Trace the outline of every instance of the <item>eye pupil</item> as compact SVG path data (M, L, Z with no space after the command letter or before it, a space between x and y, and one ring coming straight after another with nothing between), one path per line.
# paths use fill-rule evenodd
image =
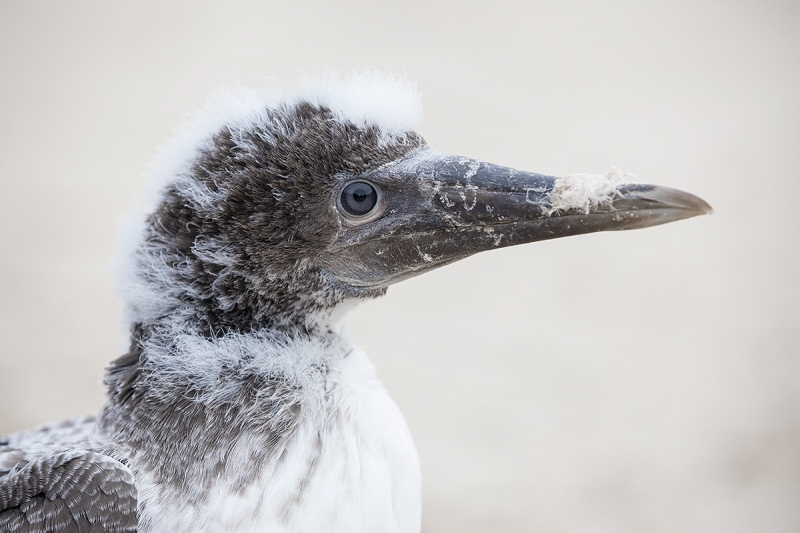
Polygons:
M371 184L364 182L352 182L343 189L341 195L341 205L345 211L351 215L358 216L362 216L368 214L376 206L378 199L378 195L376 190Z

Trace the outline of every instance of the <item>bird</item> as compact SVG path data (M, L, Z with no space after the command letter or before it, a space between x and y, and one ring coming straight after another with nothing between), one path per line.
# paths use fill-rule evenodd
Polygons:
M420 532L421 522L421 472L411 432L364 351L351 342L341 326L344 315L359 303L383 296L391 285L484 251L585 233L643 228L710 213L712 208L697 196L667 187L644 184L616 168L603 175L579 174L555 177L435 151L416 130L423 108L415 84L404 77L370 71L305 79L291 90L240 87L219 91L182 126L157 159L145 198L122 225L116 282L129 328L129 349L106 368L107 403L96 417L75 418L0 437L0 530L11 532Z

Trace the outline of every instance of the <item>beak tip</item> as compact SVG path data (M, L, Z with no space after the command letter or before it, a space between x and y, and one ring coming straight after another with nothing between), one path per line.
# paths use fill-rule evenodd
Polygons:
M633 200L637 203L639 208L653 208L664 210L674 211L676 215L681 212L684 216L678 218L687 218L714 213L714 209L703 199L693 194L680 190L662 186L641 185L632 187L622 186L618 190L622 197L627 200Z
M710 204L701 198L697 196L687 192L674 189L669 189L669 191L672 195L671 202L666 198L667 203L672 203L676 208L683 209L694 212L696 216L713 214L714 211Z
M715 211L711 205L701 199L700 200L704 205L703 210L702 215L712 215L716 212Z

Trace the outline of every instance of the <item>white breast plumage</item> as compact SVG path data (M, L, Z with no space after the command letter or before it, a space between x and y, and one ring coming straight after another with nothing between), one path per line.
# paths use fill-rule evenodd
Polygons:
M148 496L140 517L141 530L156 533L205 532L340 532L344 533L381 531L400 533L420 531L420 497L421 486L418 456L404 418L375 374L374 367L362 350L354 349L344 358L331 362L328 378L325 404L302 422L279 459L260 472L252 485L246 488L231 487L222 480L207 500L197 506L155 484L149 483L145 473L139 485L140 495Z

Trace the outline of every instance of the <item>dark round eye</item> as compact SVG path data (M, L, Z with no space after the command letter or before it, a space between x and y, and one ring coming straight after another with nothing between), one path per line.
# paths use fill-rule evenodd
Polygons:
M374 209L378 202L378 192L372 184L362 181L354 181L345 186L341 193L340 200L341 208L348 214L357 217L361 217L367 215Z

